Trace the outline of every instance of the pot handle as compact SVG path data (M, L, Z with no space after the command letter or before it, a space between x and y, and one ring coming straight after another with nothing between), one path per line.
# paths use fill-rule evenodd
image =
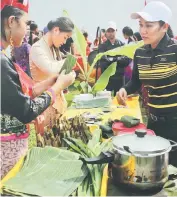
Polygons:
M148 156L150 154L146 153L147 154L143 153L145 154L141 153L143 154L138 154L136 153L127 146L123 146L124 150L128 153L129 153L134 156Z
M174 151L177 150L177 146L177 142L176 142L172 140L168 140L170 141L172 145L171 144L172 149L174 148L172 147L176 147L174 150L171 150L172 151Z
M123 146L124 150L133 155L133 153L128 146Z
M86 158L80 157L80 161L81 159L84 163L89 164L101 164L110 163L114 161L114 159L115 155L113 153L109 152L102 152L98 157L90 158Z

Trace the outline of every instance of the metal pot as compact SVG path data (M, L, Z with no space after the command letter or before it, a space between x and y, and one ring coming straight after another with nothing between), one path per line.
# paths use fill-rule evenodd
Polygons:
M90 159L83 159L88 163L94 164L107 163L111 163L112 169L112 176L114 181L117 186L124 185L129 186L132 188L143 190L151 189L155 189L163 187L163 186L168 179L168 167L169 153L173 147L177 146L177 143L170 140L167 140L163 138L158 136L148 135L145 130L136 130L134 134L126 134L118 136L112 138L113 148L113 152L102 153L99 157Z

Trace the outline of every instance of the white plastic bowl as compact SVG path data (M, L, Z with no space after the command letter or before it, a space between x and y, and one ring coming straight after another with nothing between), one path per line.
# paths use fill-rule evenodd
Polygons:
M79 94L81 95L76 95L73 100L75 102L82 100L88 100L93 99L93 95L91 94Z
M100 91L98 92L97 92L96 96L99 97L104 97L102 96L111 97L111 91Z

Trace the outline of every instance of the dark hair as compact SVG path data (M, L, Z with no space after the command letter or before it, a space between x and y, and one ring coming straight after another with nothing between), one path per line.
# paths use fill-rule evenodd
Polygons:
M15 16L15 19L18 23L18 19L25 13L23 11L19 9L12 6L6 6L2 9L1 14L1 36L6 42L7 40L5 32L5 20L9 18L11 16Z
M30 34L28 43L32 46L33 44L33 34L30 30Z
M31 21L30 27L30 31L35 31L38 27L38 25L36 23L32 22Z
M136 32L133 34L136 40L137 41L141 41L142 39L142 38L139 32Z
M36 23L34 21L30 20L28 20L27 25L29 25L29 27L32 23Z
M124 35L131 36L133 36L133 31L130 27L126 26L127 27L124 27L122 31Z
M105 29L101 29L102 34L103 33L106 33L106 30Z
M28 43L32 46L35 42L39 40L37 37L36 39L37 40L33 39L33 31L35 31L38 27L38 25L33 21L28 21L28 23L30 26L30 34Z
M167 32L167 33L170 38L174 38L174 36L171 26L169 26ZM159 21L160 27L161 27L166 23L164 21Z
M54 27L59 27L60 31L63 32L72 32L74 28L74 24L73 23L69 18L65 17L61 17L54 20L52 20L48 23L47 27L50 32Z
M86 32L83 33L83 34L86 39L88 37L88 33Z
M31 30L30 33L28 44L32 45L31 46L40 39L39 38L37 35L33 40L33 32Z
M161 20L159 22L161 28L165 23L165 22Z
M167 33L170 38L174 38L174 34L172 29L171 26L169 26L167 32Z
M19 3L23 4L23 1L25 0L18 0Z

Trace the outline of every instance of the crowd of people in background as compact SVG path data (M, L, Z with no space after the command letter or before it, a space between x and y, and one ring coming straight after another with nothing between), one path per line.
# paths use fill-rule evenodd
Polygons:
M124 38L124 42L116 38L117 32L118 31L116 23L112 21L110 21L107 28L100 31L100 36L97 36L93 43L89 39L89 33L83 29L83 35L85 38L87 45L86 50L86 54L89 58L89 54L93 51L97 52L92 56L95 57L99 53L103 52L128 44L142 40L141 36L139 32L134 32L131 27L125 26L122 30L122 34ZM47 26L41 31L39 31L38 26L35 21L28 21L27 29L27 33L24 39L22 46L18 47L14 47L12 54L14 61L32 78L31 71L32 69L33 75L33 79L36 78L36 71L34 75L34 64L31 60L31 63L29 61L30 50L33 55L35 46L31 50L31 46L37 42L41 43L46 34L50 31ZM111 77L108 84L106 88L107 90L114 91L114 96L118 90L126 83L131 79L133 67L133 63L132 60L122 56L117 59L110 57L102 58L100 62L100 66L101 72L104 72L105 70L112 62L117 61L118 66L115 75ZM64 59L68 53L74 55L78 55L74 42L72 37L69 37L58 49L54 48L55 52L59 50L57 53L57 60ZM145 108L147 107L148 97L148 90L142 86L142 91L143 104ZM167 33L171 39L177 39L177 35L176 38L170 25ZM40 46L44 49L46 46ZM30 70L30 63L32 68Z
M127 26L124 27L121 32L124 38L124 42L116 38L117 32L118 31L116 23L110 20L108 27L100 30L100 36L97 36L92 43L89 39L89 33L83 29L83 35L86 41L87 45L86 50L86 54L89 60L89 54L91 59L96 56L96 54L103 52L128 44L142 40L141 36L139 32L134 32L131 27ZM25 71L27 75L35 79L38 72L34 72L34 62L29 60L30 54L36 53L37 54L35 50L36 46L31 49L32 45L38 42L37 46L43 41L46 34L50 31L47 26L40 32L38 26L35 21L28 21L27 28L27 33L23 41L23 44L19 47L14 47L12 53L13 60ZM132 60L122 56L117 59L110 57L103 57L100 62L100 69L103 74L105 70L112 62L117 61L118 66L115 75L111 77L108 84L106 88L107 90L114 91L114 96L118 90L126 83L131 79L133 67L133 63ZM57 60L61 60L65 58L68 53L79 56L78 55L72 36L70 37L61 45L57 48L59 49L53 48L55 52L57 52L56 56ZM146 88L142 87L142 93L143 103L146 109L148 100L148 94ZM170 25L167 32L169 37L173 39L177 39L177 35L176 38ZM94 55L90 55L91 51L95 51ZM39 68L41 65L40 63L36 70L40 70ZM35 59L32 54L30 59ZM44 49L45 47L45 43L41 48ZM30 73L33 72L33 74Z
M124 42L116 38L117 32L118 31L116 23L112 21L110 21L107 28L100 31L100 36L95 39L92 43L89 39L89 33L83 29L83 35L85 38L87 45L86 50L86 54L89 59L89 55L92 51L96 51L93 56L94 58L98 53L105 52L112 49L128 44L142 40L141 36L139 32L134 32L131 27L125 26L122 30L122 34L124 38ZM24 39L23 44L19 47L14 47L12 52L13 60L31 77L35 80L37 75L39 79L39 71L34 72L34 62L29 60L30 52L31 50L31 54L35 53L37 54L35 50L36 46L31 49L32 45L39 41L38 45L43 41L46 34L50 31L47 26L41 31L39 31L37 23L34 21L28 21L27 29L27 33ZM111 57L102 58L100 62L100 69L103 74L105 70L112 62L117 61L118 66L115 75L111 77L107 86L106 89L110 91L114 91L114 96L118 90L126 83L131 79L133 67L133 61L129 58L120 56L117 60ZM69 37L58 49L54 48L57 53L56 58L60 60L64 59L68 53L74 55L78 55L74 42L72 37ZM143 85L141 94L144 107L147 108L148 96L148 91ZM173 39L177 39L177 35L176 38L170 25L167 32L168 36ZM40 63L36 70L40 70L39 68L41 65ZM44 49L45 47L45 43L41 48ZM30 56L35 59L33 55ZM33 74L30 74L32 70ZM40 75L42 77L44 73Z
M91 51L98 50L99 53L100 52L106 51L114 48L142 40L141 36L139 32L133 32L132 28L128 26L125 26L122 30L122 34L124 38L124 40L123 41L119 40L116 39L117 31L116 23L110 20L109 24L115 24L115 27L111 27L106 29L101 29L101 33L100 38L98 36L92 43L89 39L89 34L87 31L83 30L83 36L84 36L87 43L86 54L88 57ZM47 25L41 32L38 28L38 24L34 21L28 21L27 29L27 33L23 41L23 42L22 46L18 47L14 47L14 49L12 53L13 60L20 65L25 72L31 77L30 65L29 60L29 56L31 48L31 46L41 39L44 35L48 33L49 29L48 31ZM59 51L60 51L62 55L62 59L66 57L67 53L72 53L70 54L76 55L77 53L76 47L74 46L74 42L72 37L71 37L66 40L66 42L59 47ZM128 73L128 79L126 79L126 67L130 64L127 62L124 67L122 75L124 75L125 73L125 78L121 80L121 84L128 80L131 77ZM175 37L172 29L170 25L167 32L169 36L169 37L173 39L177 39L177 35ZM101 68L103 72L107 66L105 67L103 62L105 61L101 59L103 67ZM110 45L107 49L105 46L106 44ZM110 61L109 57L107 60ZM108 87L108 91L109 89L109 88L110 84ZM112 87L110 90L113 90ZM112 41L111 43L111 39L113 39ZM115 91L117 91L118 87Z

